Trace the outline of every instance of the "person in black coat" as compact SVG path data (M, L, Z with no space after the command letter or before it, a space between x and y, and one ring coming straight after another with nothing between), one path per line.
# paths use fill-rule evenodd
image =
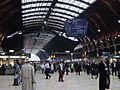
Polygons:
M65 67L64 62L60 62L58 68L59 76L59 80L57 81L61 82L60 81L64 82L63 78L65 70Z
M106 87L104 88L109 89L110 87L110 71L109 60L110 59L106 58L105 62L107 66L106 71Z
M93 76L97 76L95 77L97 80L98 74L98 63L97 65L96 61L93 60L91 64L91 77L93 80Z
M66 71L66 75L68 75L69 69L69 64L67 62L65 65Z
M108 66L109 62L108 61L106 62L102 60L101 60L99 64L98 71L99 69L99 90L103 90L108 89L110 84L109 71L109 64Z
M115 60L114 60L111 65L112 71L112 75L116 74L114 75L117 76L117 69L116 65L117 67Z

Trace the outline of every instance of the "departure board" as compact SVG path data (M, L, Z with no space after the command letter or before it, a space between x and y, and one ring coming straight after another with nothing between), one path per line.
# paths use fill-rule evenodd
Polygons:
M65 22L65 26L64 31L65 29L66 36L71 37L82 37L86 35L87 34L88 24L88 20L85 18L80 19L74 18L76 19L68 20Z

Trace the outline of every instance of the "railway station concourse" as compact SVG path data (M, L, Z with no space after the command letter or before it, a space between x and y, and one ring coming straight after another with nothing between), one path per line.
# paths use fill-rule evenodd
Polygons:
M21 64L21 68L26 58L30 60L30 64L36 65L36 72L35 77L36 83L34 87L35 90L120 90L120 0L0 0L0 90L22 90L22 79L18 85L14 85L15 73L15 65L16 59ZM104 70L109 70L109 88L104 89L100 89L101 82L100 79L101 75L105 76L99 72L101 72L100 62L106 62L107 59L109 65L103 64L106 66ZM43 72L41 67L45 66L46 61L50 64L50 72L49 70L50 75L49 79L45 78L44 70ZM59 81L59 63L64 62L65 68L62 82ZM97 66L94 70L92 65L94 62Z

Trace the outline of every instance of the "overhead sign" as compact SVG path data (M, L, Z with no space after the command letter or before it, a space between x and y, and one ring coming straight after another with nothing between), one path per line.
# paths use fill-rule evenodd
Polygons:
M85 18L78 19L74 18L76 19L68 20L65 22L65 26L64 31L65 29L66 36L71 37L81 37L86 35L87 34L88 24L88 20Z

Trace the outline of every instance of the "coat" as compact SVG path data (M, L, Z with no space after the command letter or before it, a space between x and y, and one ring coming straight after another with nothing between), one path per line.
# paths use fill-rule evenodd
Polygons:
M35 76L34 77L35 72L34 74L34 68L31 64L27 63L23 65L21 69L22 83L22 90L34 90Z
M98 67L99 73L99 90L102 90L109 89L110 82L110 78L108 72L109 74L109 70L108 65L106 63L107 66L105 66L105 65L102 61L99 63L99 69ZM107 72L106 69L106 68L108 68Z

